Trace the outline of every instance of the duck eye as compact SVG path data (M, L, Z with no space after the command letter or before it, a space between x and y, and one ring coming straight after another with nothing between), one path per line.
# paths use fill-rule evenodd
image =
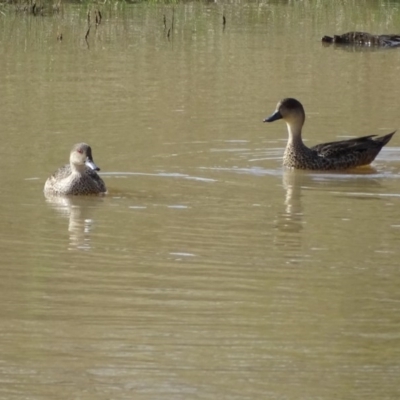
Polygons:
M81 154L83 153L83 150L81 149L77 149L77 152Z

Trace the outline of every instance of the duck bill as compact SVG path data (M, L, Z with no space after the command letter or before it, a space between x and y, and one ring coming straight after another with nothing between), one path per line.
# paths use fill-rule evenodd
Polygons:
M272 122L277 120L282 119L282 116L280 112L278 111L275 112L270 116L264 119L263 122Z
M86 166L91 169L95 171L100 171L100 169L93 161L88 158L85 163Z

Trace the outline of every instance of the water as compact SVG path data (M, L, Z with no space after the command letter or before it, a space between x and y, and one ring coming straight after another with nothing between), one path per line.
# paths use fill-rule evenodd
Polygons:
M293 96L302 102L308 115L303 136L308 145L352 136L387 133L398 128L399 51L361 51L321 46L320 37L358 29L380 34L399 32L398 4L386 2L322 3L292 2L102 6L103 23L92 27L86 44L87 8L64 4L61 14L34 17L4 8L0 20L0 94L1 126L0 281L0 397L6 399L326 399L398 399L400 370L398 269L400 140L396 134L371 167L347 173L322 173L283 170L281 160L287 136L284 123L262 124L282 97ZM67 161L70 147L81 140L89 143L110 193L105 197L46 200L42 192L46 177ZM173 13L175 26L168 38Z

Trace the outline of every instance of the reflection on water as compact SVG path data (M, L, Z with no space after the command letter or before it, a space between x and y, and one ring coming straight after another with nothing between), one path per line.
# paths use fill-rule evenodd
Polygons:
M385 52L390 50L394 51L397 50L398 52L398 46L396 47L391 47L387 46L383 47L373 46L366 46L354 44L342 44L328 43L322 42L322 46L326 48L328 47L333 49L334 51L339 50L349 52L360 52L364 53L373 52Z
M396 134L369 170L341 173L314 173L281 169L282 157L287 139L279 125L267 130L261 120L280 98L291 96L302 99L307 109L307 144L323 143L345 137L389 132L398 125L399 51L331 51L320 46L323 34L351 29L385 33L396 30L400 23L395 3L384 1L342 2L309 2L276 1L212 3L101 5L103 19L97 29L91 29L86 43L89 8L66 4L59 15L44 17L12 12L5 7L0 10L0 107L2 119L0 230L0 355L0 398L9 399L238 399L397 399L400 395L398 382L400 351L397 341L399 329L399 202L400 153ZM59 162L59 155L81 140L93 144L109 194L104 197L43 198L44 181ZM175 21L168 40L173 12Z
M335 217L353 223L359 218L364 220L357 222L357 228L361 231L365 228L364 236L375 237L378 231L384 232L388 227L387 223L382 223L376 215L369 215L369 209L363 204L354 204L354 200L399 197L394 193L387 193L387 188L382 184L382 180L388 177L392 179L397 177L386 171L380 171L372 167L365 167L346 172L318 172L283 169L282 181L285 192L283 204L284 210L280 210L277 214L276 223L277 233L273 243L284 251L288 251L292 256L297 253L295 258L304 256L306 243L310 234L309 225L313 223L320 227L315 233L320 231L321 235L317 240L317 247L329 250L335 247L335 243L327 232L335 227L324 226L325 222L338 212L337 206L341 206L341 212ZM374 229L370 226L371 218L373 219ZM324 236L330 237L328 241L324 240ZM334 221L334 225L338 225L338 221ZM349 199L353 199L350 204ZM310 208L310 203L314 204ZM365 217L361 217L365 213Z
M285 230L298 232L301 228L301 224L303 213L302 201L303 191L310 191L325 190L334 191L334 187L337 186L337 193L343 194L350 190L355 190L355 188L361 188L369 193L376 193L376 190L382 187L380 181L384 175L372 167L367 165L367 167L355 169L351 171L340 172L320 172L286 169L283 172L283 186L286 192L284 204L286 209L282 215L287 224L282 224Z
M301 171L296 171L288 169L285 169L283 176L283 186L286 192L284 204L285 206L285 211L282 215L286 223L283 224L285 231L294 232L299 232L302 228L302 217L303 215L301 199L302 193L302 187L304 186L305 176Z
M93 217L98 210L96 210L104 200L98 196L46 196L46 202L62 217L68 219L69 245L69 249L91 250L91 241L90 236L95 224Z

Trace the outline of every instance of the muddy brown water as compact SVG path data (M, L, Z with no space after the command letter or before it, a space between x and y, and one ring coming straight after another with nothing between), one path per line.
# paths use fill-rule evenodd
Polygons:
M283 122L261 123L282 97L297 97L308 113L303 137L308 145L366 134L383 134L399 128L400 50L366 50L321 46L320 37L358 29L376 33L400 33L397 3L381 2L266 2L166 5L103 6L103 22L85 40L87 7L67 5L56 16L35 17L7 11L0 18L1 201L0 206L0 398L8 399L395 399L399 398L400 354L399 337L400 133L396 134L370 168L348 173L293 172L282 169L281 160L287 136ZM89 143L109 192L108 196L45 200L42 191L46 177L67 160L72 144L82 141ZM174 28L168 37L173 12Z

